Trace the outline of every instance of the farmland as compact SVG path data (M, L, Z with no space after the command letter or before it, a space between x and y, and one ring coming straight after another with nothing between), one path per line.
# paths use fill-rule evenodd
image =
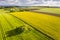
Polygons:
M38 10L35 11L45 12L57 14L60 14L60 8L42 8Z
M11 15L6 13L0 13L0 21L1 23L0 23L0 34L1 36L0 36L0 40L54 40L50 38L49 37L37 31L36 29L33 28L30 26L21 21L21 20L19 20L19 19ZM19 33L20 31L18 30L17 34L16 34L16 30L14 31L13 30L17 28L23 27L24 28L24 30L22 30L23 32ZM12 33L10 33L12 29ZM21 30L22 28L20 29ZM12 34L14 34L12 35ZM17 34L19 34L17 35ZM11 35L9 36L9 35ZM9 31L10 31L10 32ZM6 33L7 33L7 34ZM14 35L15 34L15 35Z
M60 18L58 17L52 16L50 15L40 14L32 12L23 12L19 13L16 12L12 14L21 19L22 19L28 23L32 25L39 30L40 30L49 35L52 37L54 37L56 40L59 39L60 35L60 30L59 32L60 28ZM58 20L58 21L57 22L57 20Z
M24 11L20 12L22 11L18 12L19 11L15 12L9 12L8 14L8 10L6 11L2 9L1 11L0 9L0 33L1 37L0 35L0 40L60 40L60 30L59 32L60 28L60 17L55 16L53 15L49 15L41 13L37 13L32 11L33 12L28 11ZM59 12L58 11L51 11L53 12L57 14L59 14ZM45 10L42 9L38 9L42 11L41 12ZM50 8L51 9L50 7L49 11L46 11L49 12L50 11L51 12ZM48 9L43 8L46 10ZM59 10L58 8L57 10ZM54 8L54 10L55 10L55 9Z

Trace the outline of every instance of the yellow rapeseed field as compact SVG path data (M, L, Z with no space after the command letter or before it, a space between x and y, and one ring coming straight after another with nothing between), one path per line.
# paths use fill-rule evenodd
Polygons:
M60 40L60 17L58 17L50 15L40 13L30 12L15 12L11 13L11 14L19 18L28 23L39 30L48 35L56 39L56 40Z

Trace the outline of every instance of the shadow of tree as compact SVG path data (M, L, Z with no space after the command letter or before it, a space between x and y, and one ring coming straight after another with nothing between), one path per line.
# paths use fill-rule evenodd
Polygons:
M24 33L24 28L23 27L19 27L17 28L6 32L7 37L9 37L17 35L22 33L23 31Z

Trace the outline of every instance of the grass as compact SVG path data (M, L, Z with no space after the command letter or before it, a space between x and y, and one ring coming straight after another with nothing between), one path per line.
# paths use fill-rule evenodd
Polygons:
M11 16L9 16L8 14L0 14L0 22L1 22L1 25L3 30L0 30L3 31L4 34L2 34L3 35L3 37L7 34L4 33L10 30L15 29L16 27L19 27L19 26L23 25L22 23L20 23L17 20L12 19L14 17L10 18ZM8 37L7 38L8 40L14 39L14 38L10 38L8 39ZM8 20L8 17L10 20ZM5 17L6 17L6 20ZM3 39L4 40L4 38ZM8 21L7 20L8 20ZM17 25L18 24L18 25ZM0 38L1 39L1 38Z
M54 40L50 38L45 35L37 31L37 30L31 27L30 25L27 24L22 21L19 19L13 16L12 15L4 12L2 12L0 13L0 40ZM24 31L22 31L22 33L20 33L21 31L18 30L16 28L20 28L20 30L23 28L20 28L21 26L23 27ZM22 18L22 17L21 17ZM27 22L28 22L28 21ZM18 31L18 32L17 32ZM20 33L20 34L19 33ZM17 35L18 34L18 35ZM10 35L10 36L9 36Z
M31 25L41 31L50 36L56 40L60 40L60 30L59 32L60 28L60 17L51 16L51 15L40 14L32 12L15 12L11 13L11 14L23 20Z
M44 12L53 13L60 14L60 8L42 8L36 11Z

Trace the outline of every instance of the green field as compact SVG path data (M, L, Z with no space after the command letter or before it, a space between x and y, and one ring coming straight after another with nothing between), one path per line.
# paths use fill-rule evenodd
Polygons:
M42 8L38 10L35 11L45 12L57 14L60 14L60 8Z
M42 32L36 31L38 30L25 23L19 19L15 17L10 14L3 12L1 12L0 15L0 40L53 40L53 39L47 36L46 35L41 33ZM15 31L17 30L13 31L13 30L17 28L21 28L20 30ZM23 30L22 30L23 27L25 29ZM23 31L19 31L21 30ZM12 34L11 32L12 30ZM9 31L10 31L10 32L9 33ZM16 32L17 32L17 33L16 34ZM20 32L20 33L19 34L19 32ZM15 35L14 36L14 34L15 34ZM12 36L9 36L10 35Z
M60 17L54 16L53 15L46 15L46 14L43 14L41 13L40 14L35 12L24 11L22 12L20 11L20 12L17 12L15 11L15 12L10 12L8 10L0 9L0 40L60 40ZM39 10L40 11L42 12L56 13L56 14L59 14L60 12L59 11L60 9L57 8L43 8ZM51 10L53 10L52 12ZM57 9L58 11L56 11ZM38 10L37 11L38 11Z

